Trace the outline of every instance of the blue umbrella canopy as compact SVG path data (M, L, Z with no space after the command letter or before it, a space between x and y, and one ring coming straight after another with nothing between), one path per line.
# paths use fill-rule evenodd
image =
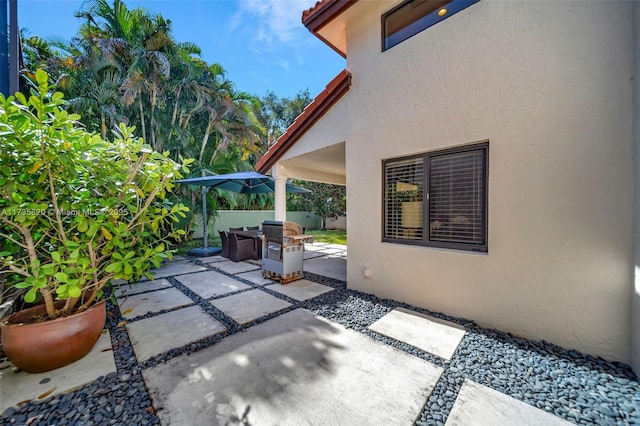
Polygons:
M253 171L247 171L228 174L189 178L174 181L177 183L181 183L198 186L202 186L203 202L203 218L207 218L205 194L209 188L217 188L243 194L248 194L271 193L275 192L275 182L273 178ZM196 256L208 256L220 252L219 248L209 248L207 245L207 220L203 220L204 247L190 250L189 254ZM297 187L286 182L286 192L309 193L312 191L303 188Z
M259 194L266 182L273 181L271 177L252 171L219 175L199 177L177 180L176 183L184 183L192 185L210 187L224 189L232 192L241 193L247 193L247 191L258 191Z
M248 194L271 193L275 191L275 183L274 178L252 171L242 172L220 175L190 178L174 181L177 183L181 183L212 188L217 188L241 194ZM286 192L307 193L312 191L295 186L287 182L286 187Z

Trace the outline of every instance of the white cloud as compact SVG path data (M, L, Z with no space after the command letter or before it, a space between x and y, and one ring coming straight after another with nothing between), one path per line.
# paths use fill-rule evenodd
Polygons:
M301 23L302 12L315 4L315 0L239 0L239 10L229 21L230 32L240 28L244 31L251 31L254 36L254 40L269 45L278 44L296 44L298 34L306 30Z

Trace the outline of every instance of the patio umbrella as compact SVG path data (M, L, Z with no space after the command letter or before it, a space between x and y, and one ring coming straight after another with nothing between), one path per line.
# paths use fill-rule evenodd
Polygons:
M208 247L207 242L208 238L207 233L206 193L209 188L218 188L242 194L249 194L270 193L275 192L275 183L274 178L252 171L227 174L199 177L176 180L175 183L183 183L202 187L203 223L204 247L189 250L188 254L193 256L200 257L214 255L222 250L218 247ZM292 185L286 182L286 192L308 193L312 191Z

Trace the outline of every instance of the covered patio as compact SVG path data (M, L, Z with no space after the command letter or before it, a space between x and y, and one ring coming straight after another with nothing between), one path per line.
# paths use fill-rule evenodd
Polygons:
M272 175L276 182L275 191L275 220L286 220L286 179L297 179L339 185L347 185L346 157L346 144L344 140L344 134L339 132L341 120L336 121L336 133L332 135L316 133L312 128L313 124L325 115L348 91L351 85L351 74L346 69L330 82L322 92L307 106L303 112L278 140L258 162L255 167L258 172ZM305 144L295 144L304 134Z

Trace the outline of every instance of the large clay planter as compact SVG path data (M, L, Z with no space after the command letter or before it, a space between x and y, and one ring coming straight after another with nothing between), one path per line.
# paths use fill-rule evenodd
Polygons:
M1 329L2 348L9 360L17 367L26 372L35 373L49 371L69 364L83 357L90 351L97 341L104 327L106 319L106 304L104 300L84 311L70 316L28 325L21 322L37 314L46 315L46 309L44 305L39 305L13 314L4 319L0 325Z

